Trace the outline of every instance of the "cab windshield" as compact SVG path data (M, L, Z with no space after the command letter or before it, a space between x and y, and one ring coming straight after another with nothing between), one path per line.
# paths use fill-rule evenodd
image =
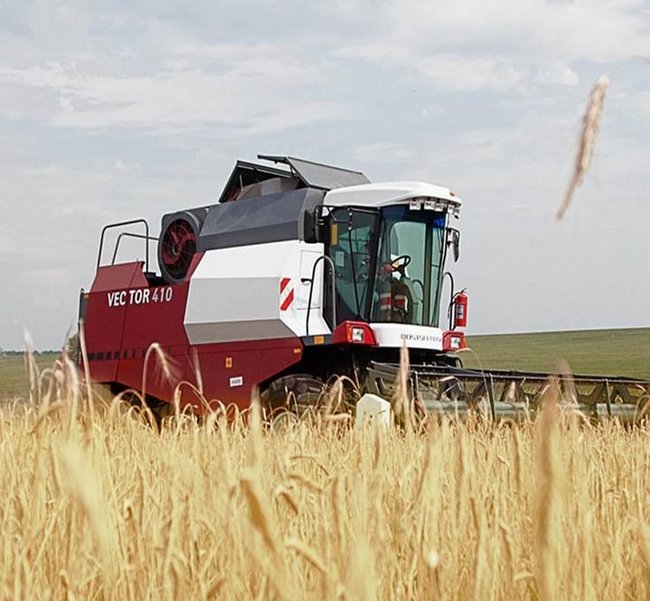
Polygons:
M335 267L336 295L338 321L357 319L372 322L396 322L427 326L438 326L439 300L445 244L446 213L421 209L411 210L406 204L377 210L337 208L330 211L330 227L327 241L328 253ZM331 306L331 291L326 303Z

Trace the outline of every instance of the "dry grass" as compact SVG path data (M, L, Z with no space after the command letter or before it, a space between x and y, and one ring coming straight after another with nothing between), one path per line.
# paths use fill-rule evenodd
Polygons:
M225 423L215 414L201 427L180 415L160 433L132 413L126 413L116 404L90 412L64 360L52 373L50 393L37 404L7 408L0 423L1 502L0 598L31 599L518 599L644 599L650 594L650 454L647 429L623 430L613 423L596 428L563 421L551 392L539 421L514 428L496 428L486 424L432 423L426 432L354 430L337 423L289 425L277 434L263 431L254 413L249 426Z
M556 218L559 222L566 212L578 187L582 184L584 177L590 166L604 105L604 101L610 80L605 76L601 76L592 89L583 118L583 122L579 140L574 169L561 205L556 214Z

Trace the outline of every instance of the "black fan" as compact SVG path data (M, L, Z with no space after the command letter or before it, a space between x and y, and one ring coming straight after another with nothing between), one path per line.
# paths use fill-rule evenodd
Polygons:
M193 256L197 248L197 236L191 224L186 219L176 219L167 226L161 241L160 257L161 259L161 267L165 275L170 279L177 282L183 279L187 273Z

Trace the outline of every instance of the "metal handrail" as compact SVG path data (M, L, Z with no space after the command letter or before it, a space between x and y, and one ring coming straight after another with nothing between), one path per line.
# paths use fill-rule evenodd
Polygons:
M140 218L140 219L131 220L120 222L118 222L104 226L101 233L96 269L98 270L100 266L102 253L105 234L109 229L142 223L145 228L145 235L149 238L149 227L148 222L144 219ZM145 246L145 270L149 271L149 254L148 243Z
M336 327L337 323L336 318L336 291L335 268L334 264L331 258L325 254L316 259L313 266L310 283L310 290L308 299L308 303L306 319L306 335L309 336L309 322L316 270L318 264L322 261L326 261L330 267L332 290L332 330Z
M118 235L111 263L111 265L114 265L116 260L119 248L120 243L123 237L129 237L146 240L147 242L152 241L157 241L158 238L146 235L129 232L123 232ZM148 270L148 264L147 266L147 272ZM148 249L148 243L147 246Z
M455 328L454 317L452 309L453 301L455 293L455 284L453 275L449 271L443 272L442 280L442 284L440 294L442 294L442 287L444 284L444 280L446 276L449 276L451 286L450 293L450 301L448 306L447 315L449 323L449 329L453 331Z

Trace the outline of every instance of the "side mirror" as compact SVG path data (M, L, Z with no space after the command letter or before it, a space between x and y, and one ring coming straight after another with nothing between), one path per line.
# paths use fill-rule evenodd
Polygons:
M450 239L449 241L452 246L453 254L454 258L454 262L458 262L460 255L460 231L456 229L450 229Z
M324 212L325 207L321 206L317 206L310 210L305 210L303 213L302 234L305 242L310 243L324 242L325 238L325 232L328 221Z

